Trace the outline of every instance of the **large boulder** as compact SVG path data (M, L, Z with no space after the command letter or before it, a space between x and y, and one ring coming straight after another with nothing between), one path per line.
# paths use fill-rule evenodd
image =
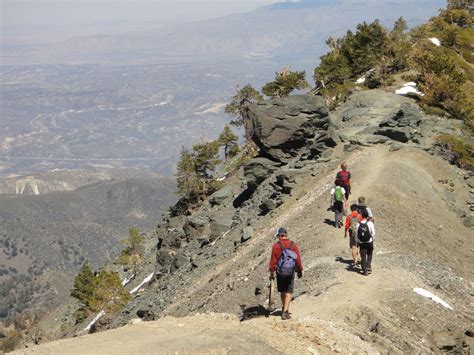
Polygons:
M279 98L261 101L257 104L250 105L247 115L249 131L250 135L260 150L261 155L269 157L274 160L286 163L301 153L301 149L306 147L309 141L319 136L329 128L330 124L328 109L322 98L318 96L300 95L296 95L283 98ZM324 135L323 140L333 145L331 137Z

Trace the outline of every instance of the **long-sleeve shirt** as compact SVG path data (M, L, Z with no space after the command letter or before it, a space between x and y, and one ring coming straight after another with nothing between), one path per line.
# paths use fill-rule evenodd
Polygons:
M371 237L369 241L364 243L371 243L374 241L375 237L375 227L373 222L365 220L364 220L357 224L356 231L356 241L359 243L363 243L365 242L361 242L358 238L358 233L359 227L361 223L367 223Z
M292 241L288 239L281 239L279 240L283 245L284 247L291 250L295 252L297 256L296 265L298 272L302 272L303 270L302 261L298 247L294 241L291 249L290 248ZM273 245L271 256L269 268L270 271L273 272L276 270L277 263L283 251L278 242Z

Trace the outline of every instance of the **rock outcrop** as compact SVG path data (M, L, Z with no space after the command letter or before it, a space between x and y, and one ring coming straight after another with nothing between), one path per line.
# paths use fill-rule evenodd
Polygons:
M334 142L328 141L328 130L330 126L330 122L328 109L321 96L297 95L284 98L280 98L262 101L258 104L250 105L248 115L250 134L253 140L259 148L262 156L266 156L275 161L286 163L301 154L304 149L309 147L312 142L324 142L334 146Z

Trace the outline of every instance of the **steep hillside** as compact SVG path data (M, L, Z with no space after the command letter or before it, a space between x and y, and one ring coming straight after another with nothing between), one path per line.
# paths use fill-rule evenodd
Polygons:
M111 344L112 338L133 336L133 340L119 345L129 353L166 343L168 351L215 351L228 348L246 350L245 346L234 340L241 335L264 352L276 349L286 353L367 351L396 352L432 351L443 348L460 349L471 340L463 334L472 326L473 316L467 297L471 297L474 241L472 207L474 176L429 153L436 134L453 130L448 120L423 113L413 100L379 90L358 93L329 116L321 97L299 96L264 101L250 107L251 135L260 150L260 156L247 162L238 173L227 178L224 188L213 195L190 216L169 212L154 234L147 235L147 260L126 286L135 297L120 313L103 315L93 326L96 331L124 326L135 318L158 322L135 326L34 349L47 352L65 346L73 353L85 346L93 352L116 352L118 344ZM350 267L350 251L341 231L332 226L333 213L327 211L330 187L341 161L347 161L353 174L355 197L365 194L376 216L377 238L373 274L366 278ZM285 323L279 320L278 313L264 319L267 296L269 248L274 240L274 230L284 224L292 237L301 247L305 271L303 279L297 281L296 301L292 307L293 320ZM41 325L41 340L81 334L94 316L79 325L73 318L78 305L69 303L48 317ZM177 326L190 338L176 343L173 336L158 335L154 329ZM414 288L426 289L446 301L454 310L447 309L415 293ZM283 343L274 340L274 332L288 331L288 339ZM212 315L217 312L237 315L243 319L258 317L238 324L234 316ZM126 279L132 275L112 265ZM206 330L196 333L203 321L208 323ZM391 131L386 130L385 122L391 122ZM154 332L156 338L148 339L149 332ZM403 137L392 133L398 130L404 133ZM177 320L165 316L187 318Z
M131 225L147 231L156 225L153 221L157 220L166 207L175 200L173 196L175 185L171 178L154 178L114 179L83 186L72 191L52 192L37 196L21 195L0 195L0 224L2 232L0 236L0 319L9 318L24 310L45 310L60 304L69 293L73 276L86 260L96 268L108 261L125 247L121 242L127 234L128 229ZM43 194L42 186L49 186L45 181L37 180ZM98 174L94 179L99 179Z
M255 223L253 237L234 251L229 258L204 271L178 293L160 317L167 315L182 316L199 312L208 314L177 319L164 318L154 322L129 326L110 332L48 344L33 350L40 354L67 349L67 353L81 353L85 348L90 353L145 352L158 347L165 352L253 351L258 348L260 353L318 353L367 351L372 352L430 352L439 348L461 350L463 341L472 346L472 338L464 337L464 332L470 329L474 317L467 297L471 297L474 241L472 230L463 226L447 200L450 195L461 201L468 197L468 189L460 171L441 160L417 149L407 147L391 152L390 146L375 146L358 149L348 156L340 147L334 153L330 162L302 173L292 196L274 212ZM326 223L334 216L326 211L329 189L339 161L343 158L349 162L354 178L354 196L365 194L376 215L377 238L373 274L368 277L362 276L349 266L350 251L341 231ZM296 299L292 307L293 321L281 322L277 313L267 318L258 318L239 323L235 316L213 314L209 312L230 312L239 314L241 307L266 305L267 264L274 231L280 225L286 225L291 236L301 247L305 270L303 279L297 281ZM413 288L425 288L445 300L454 310L447 309L413 292ZM154 290L147 301L164 297ZM284 338L275 337L275 332L286 334Z

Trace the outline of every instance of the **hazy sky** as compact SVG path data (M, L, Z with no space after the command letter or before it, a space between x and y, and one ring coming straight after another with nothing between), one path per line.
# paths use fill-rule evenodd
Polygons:
M274 0L150 0L26 0L0 0L2 5L2 22L4 26L17 25L77 24L102 22L106 23L124 21L130 23L136 21L178 21L190 19L198 19L251 10L263 5L278 2Z

